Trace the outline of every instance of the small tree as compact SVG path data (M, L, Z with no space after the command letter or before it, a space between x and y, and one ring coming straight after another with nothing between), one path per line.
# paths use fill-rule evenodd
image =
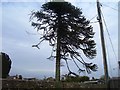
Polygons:
M51 55L49 58L49 59L54 58L56 58L56 81L59 81L60 79L60 63L62 59L65 60L66 63L69 71L69 74L74 74L75 76L75 73L70 70L67 60L72 60L75 64L77 67L79 72L84 71L86 70L80 68L80 67L76 61L83 64L85 67L87 72L89 73L92 71L90 70L96 71L97 67L95 64L90 63L86 63L83 59L81 55L81 52L83 52L87 58L93 59L96 55L96 51L95 47L96 45L93 39L94 34L92 26L89 25L90 21L86 20L86 19L82 14L82 10L72 5L71 3L67 2L55 2L51 1L53 2L48 2L42 5L42 9L41 7L40 11L33 11L31 15L30 20L32 22L32 26L36 28L38 32L43 30L42 35L40 38L40 42L37 44L32 46L39 48L40 43L44 41L48 41L50 46L54 47L53 48L53 52L56 52L56 55L52 54Z
M9 74L11 67L11 60L7 54L1 52L0 55L0 59L2 62L2 78L7 78L5 77L9 76ZM1 59L1 57L2 57L2 58Z
M23 79L22 75L19 75L19 79L22 80Z

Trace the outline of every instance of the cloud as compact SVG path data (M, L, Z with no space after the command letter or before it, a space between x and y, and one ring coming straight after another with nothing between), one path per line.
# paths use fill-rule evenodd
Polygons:
M2 51L2 4L0 2L0 51Z
M28 69L22 68L24 69L20 68L12 68L10 74L11 75L17 75L15 74L21 75L22 74L23 77L23 78L27 78L32 77L33 78L34 77L40 79L47 77L54 77L54 75L52 75L56 72L52 71L51 71L47 69L48 70L44 69L40 70L39 68L39 70L33 69ZM24 73L23 75L22 73Z
M30 47L38 42L39 42L39 35L29 35L25 32L28 31L35 33L37 32L31 26L29 20L29 15L28 15L31 11L32 10L39 10L42 3L33 3L26 0L27 1L23 3L22 1L15 3L17 2L11 2L7 3L7 1L3 0L6 2L4 3L2 3L2 31L3 29L2 35L3 33L2 40L3 40L2 43L3 47L2 50L8 54L9 55L10 55L12 61L13 61L12 65L12 69L11 74L15 74L20 73L24 75L27 74L26 76L28 76L27 72L32 75L35 73L39 75L39 72L44 72L49 72L54 74L55 66L55 61L51 61L46 59L50 55L51 51L51 49L49 46L48 42L46 42L40 45L40 50L39 50L36 48L34 48ZM90 60L86 58L85 57L86 61L90 62L97 63L99 68L97 72L90 75L88 76L96 76L98 77L103 74L103 65L102 54L100 38L100 34L99 25L98 23L93 23L95 24L91 24L95 33L94 39L95 39L97 51L98 54L94 60ZM113 18L116 17L117 17L117 13L109 8L104 7L104 11L105 19L107 23L110 34L111 35L114 46L116 46L115 49L116 50L118 49L117 44L117 30L118 32L117 25L117 18ZM94 2L80 2L78 3L77 1L73 3L71 3L80 8L82 8L83 14L88 19L90 19L96 15L97 13L96 3ZM112 51L110 48L110 56L111 66L112 69L116 64L112 55ZM71 61L70 65L72 70L76 72L77 72L76 68ZM67 69L66 66L62 68L62 72L61 73L63 74L67 73ZM97 21L97 19L95 18L91 21ZM112 5L114 4L110 3L108 4L114 6ZM114 20L114 22L110 22Z
M40 6L35 4L38 4L36 3L3 3L2 12L3 17L2 18L2 30L3 32L2 41L3 39L2 44L3 46L2 51L8 53L6 54L10 55L11 59L13 63L12 64L12 71L10 71L15 73L19 72L14 68L23 69L23 73L21 69L20 71L21 74L24 73L24 69L31 69L42 68L40 69L48 68L53 71L54 63L46 59L50 55L51 51L49 50L51 50L47 43L41 44L40 46L40 50L39 50L36 48L32 48L32 45L37 43L39 40L39 36L37 35L29 35L25 32L27 31L34 32L33 28L30 25L28 13L33 9L39 9ZM48 63L49 63L49 65L45 64ZM44 53L42 52L47 51ZM27 73L26 71L25 75ZM15 70L17 71L14 71Z
M118 12L114 10L109 7L106 7L102 5L102 8L101 6L104 16L107 26L110 36L110 37L112 41L115 52L118 58ZM99 23L93 23L91 24L93 27L93 31L94 29L95 34L94 38L97 45L96 47L97 49L97 54L96 58L91 62L97 63L99 68L98 67L98 71L97 73L104 71L103 68L104 70L103 66L102 53L101 40L100 36ZM105 37L106 49L108 49L107 56L108 62L108 66L110 70L109 69L109 73L113 73L113 70L110 69L113 69L116 64L117 66L117 61L115 57L112 48L111 50L111 45L107 32L105 26L104 28L104 33ZM97 16L97 8L94 7L96 7L96 3L92 2L94 3L80 3L76 2L75 5L78 7L82 8L83 14L84 16L85 14L85 17L89 18L89 19L95 16L96 14ZM109 2L105 2L103 3L114 8L117 8L116 3L117 2L112 3L112 2L107 3ZM93 19L92 22L97 21L97 17ZM113 76L116 74L117 76L117 73L114 73ZM108 56L108 52L109 54L109 59ZM111 64L109 64L110 61ZM93 75L92 73L91 75ZM103 24L104 26L104 23ZM116 70L117 72L117 69ZM95 73L94 74L95 76Z
M37 0L1 0L1 2L45 2L49 0L41 0L43 1Z
M45 0L39 1L41 0L0 0L3 2L47 2L52 0ZM66 0L64 1L73 2L96 2L96 0ZM98 0L101 2L118 2L120 0ZM60 1L61 0L59 0L59 1Z

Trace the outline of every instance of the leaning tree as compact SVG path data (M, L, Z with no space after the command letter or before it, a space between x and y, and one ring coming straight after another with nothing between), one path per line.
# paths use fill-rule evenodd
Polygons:
M84 62L86 61L82 59L81 52L83 52L87 58L92 59L96 56L96 51L95 47L96 45L93 39L94 34L93 29L94 28L90 25L90 21L85 18L82 14L82 10L72 5L71 3L67 2L55 2L51 1L53 2L48 2L42 5L41 9L38 11L32 11L30 18L31 24L36 30L42 34L42 36L40 36L40 40L38 43L38 44L32 46L39 48L39 45L44 41L48 41L50 46L54 47L52 52L54 52L57 54L50 54L52 55L48 58L56 58L56 76L55 74L56 81L60 81L60 64L61 60L65 60L67 67L69 71L69 74L72 74L77 75L77 74L71 71L68 64L68 60L72 60L77 67L79 72L84 71L86 70L89 74L91 71L96 71L97 69L97 65L95 64ZM79 65L78 66L78 62L82 64L85 68L86 69L81 69Z

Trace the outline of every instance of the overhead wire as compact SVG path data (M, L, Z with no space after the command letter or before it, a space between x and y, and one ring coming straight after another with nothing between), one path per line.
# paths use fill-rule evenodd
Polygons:
M108 71L109 71L109 76L110 78L113 78L113 69L110 61L110 54L108 49L108 47L106 47L106 51L107 51L107 57L108 58L107 61L108 61L108 66L109 66ZM114 83L112 81L111 84L112 86L114 86ZM107 41L107 37L105 37L106 41ZM107 43L107 42L106 42ZM106 44L107 45L107 44Z
M92 23L97 23L99 21L95 21L91 22L93 19L97 17L97 14L89 20L91 24Z
M110 8L116 11L120 12L119 10L112 7L108 5L101 3L102 5Z
M110 42L113 52L113 53L115 57L115 61L118 62L117 60L118 60L114 49L112 41L110 35L110 33L109 33L107 25L103 14L101 10L101 13L105 27L106 27L106 29ZM107 49L108 60L107 60L109 64L109 69L110 67L109 71L112 77L113 77L112 71L113 69L111 67L110 58L109 54L108 47L106 47ZM108 7L119 12L118 10L106 5ZM111 84L114 86L114 84L112 82ZM102 3L102 5L103 5L103 4ZM104 5L105 7L105 4ZM106 39L106 41L107 41L107 40Z
M113 75L112 74L112 66L110 60L110 56L107 44L107 43L106 41L106 45L107 57L109 59L107 59L109 67L108 69L112 78ZM106 36L105 39L107 41L108 41ZM110 68L110 69L109 70L109 68Z
M109 35L107 24L106 24L104 16L102 12L101 11L103 19L108 35L110 40L110 41L113 51L115 58L116 62L118 62L118 59L116 55L115 50L114 50L112 41L110 37L110 33ZM109 8L114 10L120 12L120 11L110 6L103 4L101 5L104 6L109 7ZM117 67L113 67L113 69L111 70L113 70L118 67L117 65ZM110 63L110 62L109 61L109 63ZM111 66L110 67L111 69Z
M113 52L116 60L117 60L117 58L113 45L110 35L110 33L109 33L107 25L103 14L101 10L101 14L103 18L103 21L105 25L108 36L110 41Z
M90 21L97 17L97 13L95 16L90 19Z

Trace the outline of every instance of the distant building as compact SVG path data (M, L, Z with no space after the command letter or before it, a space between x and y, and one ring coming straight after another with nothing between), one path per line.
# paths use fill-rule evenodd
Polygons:
M0 52L0 55L2 55L2 52Z
M88 84L98 84L100 82L98 81L94 80L96 81L86 81L83 83Z
M22 75L17 75L13 76L8 76L7 79L12 80L22 80Z
M31 81L35 81L37 79L35 78L24 78L24 80Z
M120 81L120 77L112 77L114 78L110 79L110 88L120 88L120 83L119 83Z
M5 79L11 80L15 80L16 78L16 76L9 76Z
M120 80L120 59L118 62L118 77L112 77L110 80L110 88L120 88L120 82L119 84Z

